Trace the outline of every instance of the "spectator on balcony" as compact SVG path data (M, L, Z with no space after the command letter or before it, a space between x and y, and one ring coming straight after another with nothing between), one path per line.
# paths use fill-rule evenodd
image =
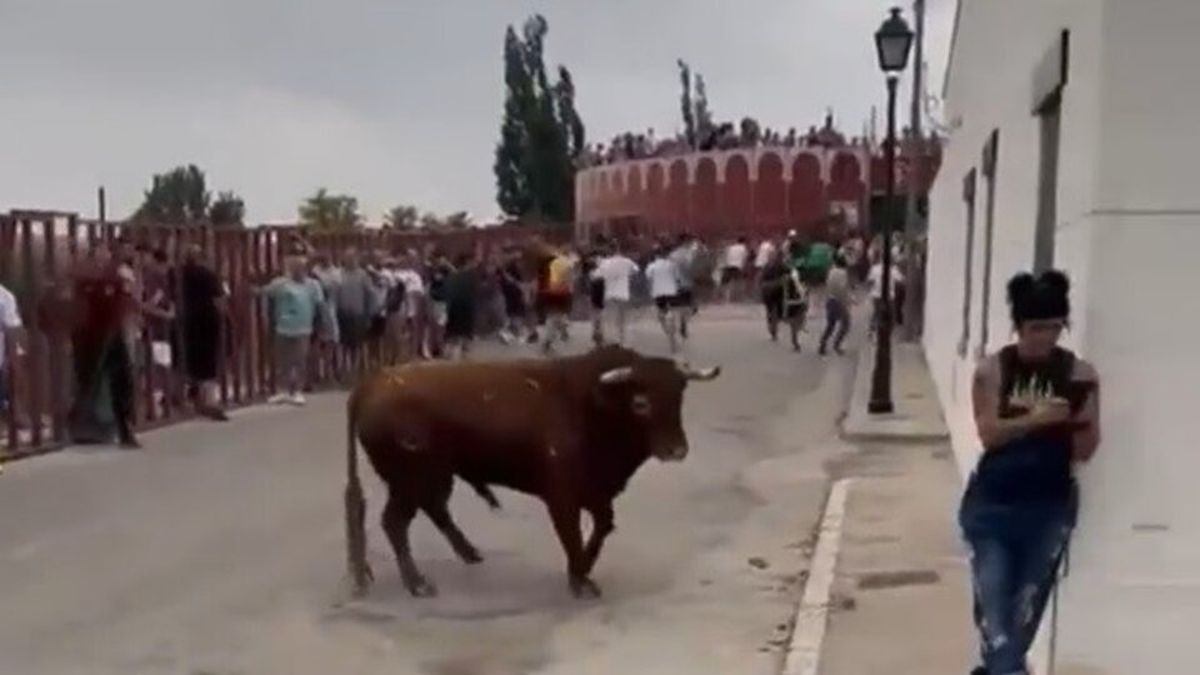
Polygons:
M186 249L183 264L180 269L181 331L185 369L188 381L188 392L198 413L216 421L227 421L226 414L220 409L218 383L221 346L221 325L226 305L226 291L222 280L206 259L201 248L194 245Z

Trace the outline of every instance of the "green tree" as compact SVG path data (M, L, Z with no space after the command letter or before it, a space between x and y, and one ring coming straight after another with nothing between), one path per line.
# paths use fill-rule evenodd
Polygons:
M174 168L166 173L154 175L150 189L145 191L143 203L134 214L133 220L143 222L181 224L200 223L207 220L211 196L207 189L205 174L197 167L191 164Z
M448 229L466 229L473 226L473 222L468 212L464 211L460 211L451 214L445 217L442 222L443 226Z
M697 141L695 109L692 96L692 78L690 66L680 58L677 62L680 73L682 91L681 96L681 109L687 143L693 149L697 147Z
M216 199L209 208L208 219L214 226L239 226L243 224L245 211L244 201L232 191L224 191L219 193Z
M308 198L299 208L299 216L302 225L319 230L348 230L360 226L362 219L358 212L358 203L356 198L348 195L331 195L325 188L321 188L313 196Z
M415 206L409 205L398 205L387 212L384 217L385 226L398 230L410 230L415 229L419 226L420 216L420 212Z
M519 37L512 25L506 30L504 52L506 95L499 142L496 149L494 169L497 182L497 201L503 213L518 218L527 216L559 222L568 222L574 217L574 185L575 163L586 142L585 127L575 107L575 87L569 71L560 65L555 83L550 83L544 63L544 47L548 24L542 15L534 15L527 20Z
M715 128L713 121L712 114L709 108L705 81L703 75L697 74L695 78L695 123L698 136L702 139L711 134Z

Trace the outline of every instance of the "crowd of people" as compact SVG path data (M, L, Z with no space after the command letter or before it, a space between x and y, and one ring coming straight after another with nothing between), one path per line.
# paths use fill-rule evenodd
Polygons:
M652 128L643 133L628 132L614 136L607 144L589 145L585 148L580 159L581 168L632 160L673 157L700 151L726 150L762 147L797 148L856 146L868 144L865 138L856 137L848 139L833 127L832 116L828 116L823 127L811 126L807 132L799 132L793 127L785 131L761 126L753 118L745 118L738 125L723 123L697 132L693 139L683 132L660 139Z
M787 325L793 348L799 350L809 314L822 309L827 320L817 351L841 353L857 288L867 285L878 304L881 275L879 245L855 236L836 241L812 240L791 232L779 240L706 242L685 233L672 239L600 238L575 246L557 247L533 240L480 259L469 253L317 249L298 235L285 252L279 277L235 284L221 276L199 246L186 247L177 261L161 250L124 239L96 247L54 292L64 311L54 312L71 344L75 388L67 423L74 442L118 442L137 448L134 422L137 405L169 405L223 422L219 385L224 359L247 345L236 345L252 296L264 299L269 317L269 359L273 374L271 403L301 406L317 381L328 378L349 387L369 365L417 359L466 358L479 337L538 345L543 353L553 355L569 336L571 319L588 318L594 343L626 342L632 308L651 305L672 354L686 341L701 299L720 302L762 301L771 340ZM13 293L0 286L0 410L8 408L6 367L22 354L21 318ZM905 288L899 269L905 251L897 249L893 274L899 310ZM152 396L144 396L145 382L154 382Z

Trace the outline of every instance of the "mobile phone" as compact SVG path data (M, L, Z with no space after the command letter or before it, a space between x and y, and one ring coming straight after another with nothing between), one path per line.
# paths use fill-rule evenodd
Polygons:
M1063 395L1067 399L1072 414L1077 414L1081 409L1097 386L1096 382L1092 380L1072 380L1067 383Z

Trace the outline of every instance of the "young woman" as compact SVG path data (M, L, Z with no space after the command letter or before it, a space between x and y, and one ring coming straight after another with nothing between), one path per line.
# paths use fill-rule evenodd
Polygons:
M1036 277L1026 273L1016 275L1007 286L1016 341L986 358L976 371L972 392L976 423L984 452L970 479L960 507L959 522L971 553L971 568L975 591L975 619L980 632L982 664L973 675L1027 674L1026 655L1035 636L1076 518L1079 498L1072 465L1090 459L1099 443L1098 378L1092 366L1057 344L1069 320L1069 282L1061 272L1051 270Z

